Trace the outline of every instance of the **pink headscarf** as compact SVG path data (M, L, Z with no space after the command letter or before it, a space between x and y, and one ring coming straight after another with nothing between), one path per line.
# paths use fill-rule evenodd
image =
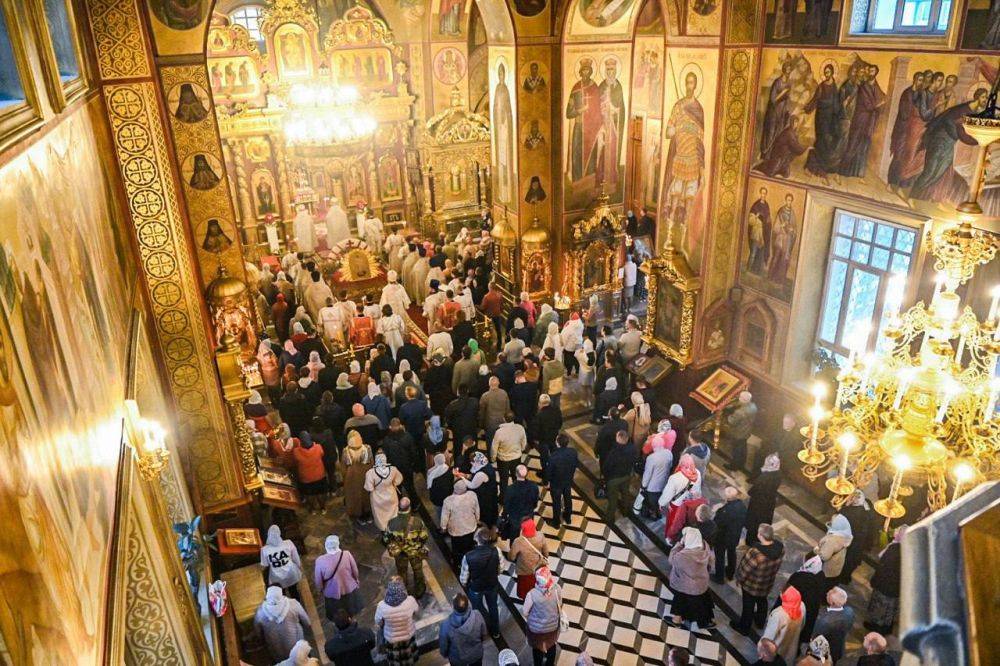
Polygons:
M689 481L694 482L698 479L698 473L692 454L683 454L679 460L677 471L683 474Z

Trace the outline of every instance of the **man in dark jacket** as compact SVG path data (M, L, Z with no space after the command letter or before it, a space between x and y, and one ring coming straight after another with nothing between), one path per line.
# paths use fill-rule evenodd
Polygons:
M494 639L500 636L499 626L498 598L500 562L499 552L493 542L493 532L489 527L482 527L475 533L476 546L465 554L461 564L460 582L466 587L470 601L485 616L490 633Z
M372 652L376 644L375 634L370 629L359 626L345 609L337 609L334 615L334 623L337 629L335 635L325 644L325 652L328 658L337 666L373 666Z
M379 343L375 349L375 353L371 360L369 374L376 383L380 382L382 372L388 372L392 377L397 371L397 366L388 348L383 343Z
M538 407L538 382L528 382L525 377L523 371L517 370L515 374L514 384L508 392L512 411L515 416L515 421L523 425L527 428L528 424L534 416Z
M318 372L318 382L322 391L333 391L336 387L336 382L338 375L344 370L336 365L333 355L328 353L325 359L325 367Z
M617 406L608 411L609 419L601 427L596 438L595 449L595 453L600 463L606 454L615 446L616 433L621 432L628 432L628 423L621 417L619 408ZM603 464L601 464L602 474L602 482L597 491L598 497L606 496L606 491L604 487L608 479L603 476Z
M774 537L773 527L766 523L759 526L753 543L744 554L737 567L736 580L742 591L742 612L739 620L731 621L732 627L741 634L749 634L752 624L763 628L767 613L767 601L783 558L784 550L783 544Z
M578 454L570 445L570 437L564 433L559 433L555 439L557 447L552 453L549 460L547 476L551 494L553 507L552 516L549 520L554 528L560 528L562 520L568 523L572 520L572 486L574 475L579 463Z
M398 468L403 477L404 484L411 497L416 497L416 491L414 483L414 472L420 468L420 457L414 440L398 418L393 418L390 422L389 429L380 444L381 449L390 464Z
M637 452L625 430L619 430L615 436L615 445L601 458L601 469L607 485L607 499L606 520L609 525L614 524L617 511L620 507L623 515L628 515L631 503L628 496L629 485L637 458Z
M529 469L524 465L517 465L515 472L516 480L506 488L503 498L504 513L508 516L510 527L508 533L503 536L509 540L513 540L519 536L522 519L533 516L539 500L539 488L537 484L527 478Z
M780 458L773 454L766 458L761 472L748 490L749 500L746 517L747 536L746 540L748 545L755 541L758 526L772 521L777 500L778 491L782 478L780 467Z
M453 613L441 623L439 637L439 650L452 666L462 666L482 663L484 654L483 646L488 634L484 620L480 612L472 608L468 598L465 594L458 593L453 600Z
M292 383L279 402L278 409L280 417L289 427L293 434L306 430L310 424L313 409L302 394L297 383Z
M726 578L730 580L735 576L736 560L736 548L739 543L746 516L746 506L739 496L739 490L732 486L727 486L724 490L725 503L717 511L715 517L716 530L715 553L715 571L711 577L714 582L722 584Z
M404 344L398 350L396 356L396 361L397 367L404 360L408 361L411 369L415 372L419 371L423 368L424 356L424 349L412 341L412 337L406 335Z
M500 388L509 393L514 384L516 369L513 364L509 363L505 354L499 354L497 363L492 370L492 374L500 380Z
M552 404L550 397L546 394L542 394L538 400L538 411L533 420L529 424L529 439L539 453L542 466L540 475L543 480L548 478L548 469L550 462L550 456L555 449L556 439L562 427L563 422L561 410L556 406Z
M453 447L453 456L457 465L460 455L460 446L462 441L469 436L475 437L478 432L479 401L469 395L469 387L463 384L458 387L458 397L449 403L445 410L444 416L447 427L451 430Z
M415 442L422 439L426 426L426 422L434 415L425 399L419 398L417 389L411 386L406 388L405 393L406 400L399 406L398 413L399 419Z

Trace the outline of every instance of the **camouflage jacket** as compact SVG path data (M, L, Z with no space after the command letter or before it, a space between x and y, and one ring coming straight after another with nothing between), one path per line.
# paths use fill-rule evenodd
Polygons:
M425 558L429 552L425 545L429 535L421 519L409 513L396 516L389 522L384 536L387 549L390 556L395 557L402 555L412 558Z

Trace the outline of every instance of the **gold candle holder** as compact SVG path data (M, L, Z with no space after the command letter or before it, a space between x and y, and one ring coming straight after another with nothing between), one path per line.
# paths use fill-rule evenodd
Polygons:
M851 450L855 449L858 443L856 435L852 432L848 431L842 434L837 440L841 450L840 466L838 476L826 481L826 488L831 492L837 495L848 495L854 492L856 485L847 479L847 466Z
M905 515L905 507L898 501L898 497L903 475L911 466L911 461L907 455L900 455L893 459L896 470L890 490L889 497L874 502L874 508L877 513L888 519L897 519Z

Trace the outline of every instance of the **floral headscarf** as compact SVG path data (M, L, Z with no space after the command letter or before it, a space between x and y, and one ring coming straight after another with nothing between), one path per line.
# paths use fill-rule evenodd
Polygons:
M823 663L827 663L831 658L831 649L828 641L824 636L820 635L812 639L807 647L806 654L817 659Z
M397 607L405 601L408 595L406 588L402 580L399 576L393 576L388 583L384 599L385 603L392 607Z
M678 464L677 471L681 473L692 483L696 482L698 478L698 472L692 455L686 453L680 456Z
M489 463L488 459L484 453L478 450L472 457L471 464L471 470L473 473L477 472L483 468Z

